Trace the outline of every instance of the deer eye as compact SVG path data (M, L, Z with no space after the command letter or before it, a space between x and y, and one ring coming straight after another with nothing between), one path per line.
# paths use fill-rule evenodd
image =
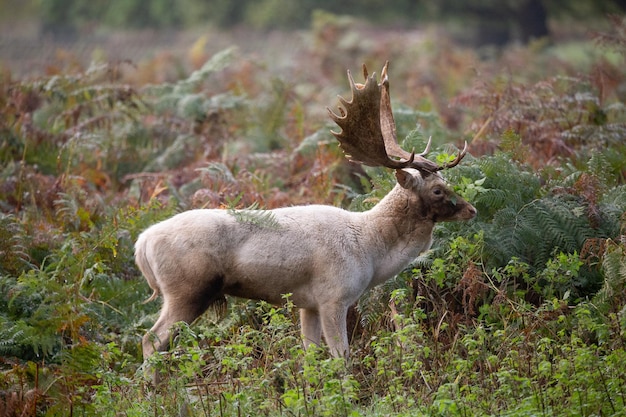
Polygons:
M437 196L439 196L443 194L443 193L442 189L438 188L434 188L433 190L433 194Z

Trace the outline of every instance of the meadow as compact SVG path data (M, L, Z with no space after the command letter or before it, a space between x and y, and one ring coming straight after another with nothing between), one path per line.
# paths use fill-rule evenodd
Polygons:
M622 17L607 18L606 30L551 42L544 40L497 49L465 47L436 28L411 31L381 31L333 16L324 16L309 31L285 33L241 34L225 40L214 33L196 33L180 38L174 50L135 51L137 58L111 59L103 48L86 63L70 51L59 50L48 65L27 72L4 67L0 82L0 416L416 416L528 416L626 416L626 62L626 24ZM329 204L360 212L371 207L395 185L393 171L348 163L332 134L326 107L336 108L338 95L350 94L345 70L359 74L362 63L378 73L388 59L391 95L400 140L406 149L422 149L432 135L431 160L446 161L468 140L469 154L460 165L443 173L453 188L479 210L472 222L438 224L433 247L393 280L364 294L350 316L351 361L332 358L324 346L303 350L296 309L286 293L283 306L231 298L226 311L209 311L192 325L179 324L173 350L142 361L141 338L157 317L160 302L143 303L151 292L133 262L133 243L145 227L191 208L270 208L300 204ZM164 384L154 389L148 368L160 370Z

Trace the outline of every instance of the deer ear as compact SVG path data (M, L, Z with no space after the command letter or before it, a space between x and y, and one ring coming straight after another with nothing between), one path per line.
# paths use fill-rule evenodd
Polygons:
M403 188L407 189L411 189L418 185L419 179L410 173L402 169L399 169L395 171L397 181Z
M420 173L423 179L425 179L432 174L432 172L427 170L419 170Z

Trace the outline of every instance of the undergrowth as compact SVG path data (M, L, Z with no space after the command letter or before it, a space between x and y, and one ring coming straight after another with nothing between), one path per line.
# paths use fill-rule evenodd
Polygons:
M302 203L327 203L366 211L395 185L394 175L384 169L355 167L345 162L324 121L304 117L331 103L317 103L320 92L298 87L230 48L180 79L141 85L126 84L122 69L130 63L98 65L70 74L55 74L32 80L1 80L0 107L0 416L93 415L113 416L176 415L228 416L233 415L355 416L412 415L623 415L626 408L626 162L624 102L618 85L625 79L609 62L600 62L586 74L576 74L566 65L563 77L548 73L538 82L536 67L513 78L484 76L466 87L466 72L451 66L441 73L413 74L407 63L396 70L425 93L417 105L398 104L397 130L407 149L423 150L427 136L434 135L433 161L447 162L458 150L444 145L459 135L472 136L471 152L458 167L444 171L447 181L479 210L472 222L438 224L433 247L394 279L366 293L350 314L351 359L332 359L324 346L304 351L299 333L296 308L286 294L283 306L232 299L224 316L209 312L192 325L180 323L172 352L157 354L142 364L140 339L156 318L158 303L142 304L150 293L133 262L133 243L140 232L150 225L188 208L220 207L228 210L240 221L273 228L271 213L251 209ZM425 58L416 65L471 60L470 53L432 40L422 46ZM599 36L600 45L623 50L624 21L613 18L614 33ZM439 97L452 91L457 107L442 106ZM545 59L540 50L516 51L524 56ZM151 386L155 369L163 377L160 387ZM328 55L323 65L343 58ZM328 53L327 44L311 55Z

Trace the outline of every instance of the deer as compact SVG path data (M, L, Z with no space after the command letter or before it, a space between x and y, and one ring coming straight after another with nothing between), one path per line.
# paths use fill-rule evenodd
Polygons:
M339 95L338 114L327 108L329 116L342 130L331 131L350 162L393 169L398 184L372 208L363 212L353 212L329 205L304 205L265 210L194 209L180 213L148 228L140 234L135 245L135 262L153 291L148 303L162 294L163 304L157 321L141 340L144 360L157 351L168 351L173 336L171 328L177 322L192 323L211 306L226 301L225 295L263 301L277 305L284 303L285 293L300 311L300 325L304 348L319 344L323 336L332 357L350 358L346 319L348 309L368 290L394 277L431 246L434 227L437 222L470 220L478 213L473 206L452 191L439 172L459 164L467 152L467 143L452 162L440 165L426 158L431 145L430 138L422 154L405 151L398 143L390 99L387 61L381 72L381 82L363 66L364 84L355 82L349 69L347 73L352 96L349 101Z

